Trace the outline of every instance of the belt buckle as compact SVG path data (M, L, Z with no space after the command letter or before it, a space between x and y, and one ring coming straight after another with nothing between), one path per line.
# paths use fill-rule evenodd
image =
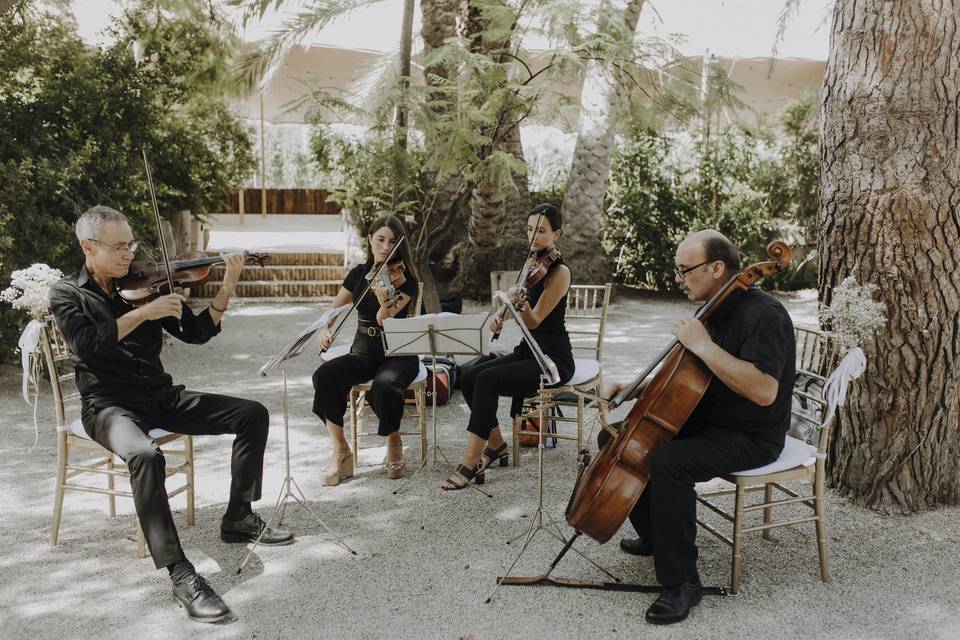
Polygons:
M371 337L376 337L378 334L378 328L373 326L369 326L371 327L367 327L366 331L368 336Z

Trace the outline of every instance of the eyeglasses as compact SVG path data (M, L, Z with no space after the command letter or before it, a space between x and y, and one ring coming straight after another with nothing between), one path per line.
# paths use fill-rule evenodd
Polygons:
M684 281L686 275L693 270L704 265L714 262L716 260L707 260L695 265L683 268L675 267L674 272L677 278Z
M135 240L125 243L110 244L96 239L89 239L91 241L109 248L115 252L120 253L126 251L133 253L134 254L141 244Z

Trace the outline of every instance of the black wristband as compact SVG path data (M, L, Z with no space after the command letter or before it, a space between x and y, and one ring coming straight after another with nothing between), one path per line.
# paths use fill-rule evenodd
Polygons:
M226 309L227 308L222 309L218 308L212 301L209 306L215 310L221 313L225 313Z

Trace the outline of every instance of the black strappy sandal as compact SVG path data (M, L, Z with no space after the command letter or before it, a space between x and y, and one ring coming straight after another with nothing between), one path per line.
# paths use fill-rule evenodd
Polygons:
M481 463L484 469L491 467L495 461L498 461L500 467L508 467L509 458L507 441L503 441L497 449L492 449L488 446L485 446L482 455Z
M440 488L445 491L454 491L464 489L468 483L472 480L479 485L484 484L485 479L481 462L477 464L477 468L473 470L462 464L458 465L454 473L446 479Z

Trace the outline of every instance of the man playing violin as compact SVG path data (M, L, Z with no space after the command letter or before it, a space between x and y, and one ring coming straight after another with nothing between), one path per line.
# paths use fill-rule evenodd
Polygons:
M124 215L105 206L94 206L79 218L75 231L86 260L78 275L65 278L51 288L50 298L52 313L69 349L82 401L82 423L89 437L124 460L128 467L137 516L156 567L167 567L172 581L174 597L192 619L210 623L228 617L230 610L185 557L171 513L165 486L165 459L149 433L154 428L190 435L234 434L229 504L221 521L220 536L223 542L248 543L260 537L260 544L275 545L292 543L292 533L268 527L251 508L251 502L260 499L264 450L270 425L267 408L255 401L187 390L181 385L173 385L160 360L163 330L186 343L203 344L221 331L221 321L244 266L242 255L224 255L226 270L220 290L208 307L196 315L178 293L163 295L143 306L132 308L120 296L113 283L127 274L137 246Z
M639 537L621 539L620 547L629 554L654 557L656 578L665 588L646 612L646 620L660 625L682 621L699 601L702 592L697 570L695 483L767 464L779 457L790 422L790 410L795 371L795 341L792 322L784 306L772 296L755 287L733 294L703 322L694 318L682 318L672 327L673 336L708 367L714 375L700 403L674 439L651 452L649 482L629 517ZM713 229L694 233L678 245L675 255L675 280L690 300L703 303L711 299L741 269L737 248L724 236ZM624 385L614 384L606 391L608 398L618 394ZM643 383L632 397L640 397L646 387ZM609 434L602 432L600 446L609 439Z

